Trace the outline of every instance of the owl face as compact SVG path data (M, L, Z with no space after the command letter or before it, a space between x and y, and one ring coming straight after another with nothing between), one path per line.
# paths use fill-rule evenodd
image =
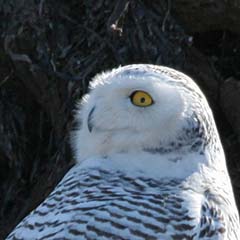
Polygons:
M129 71L123 71L112 76L112 75L105 78L103 82L98 83L102 77L101 75L96 78L97 84L93 83L92 89L87 100L87 109L86 118L83 120L88 127L89 133L93 135L101 132L116 133L124 131L135 132L139 135L149 132L153 135L156 133L163 139L172 134L169 132L175 132L179 126L179 121L182 117L185 107L184 100L175 87L167 83L156 75L143 72L141 74Z

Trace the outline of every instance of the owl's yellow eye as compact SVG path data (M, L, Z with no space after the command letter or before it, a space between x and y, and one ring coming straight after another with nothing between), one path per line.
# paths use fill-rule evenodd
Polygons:
M142 107L147 107L153 104L153 100L151 96L146 92L140 90L136 90L138 91L134 91L131 95L130 98L132 103L137 106Z

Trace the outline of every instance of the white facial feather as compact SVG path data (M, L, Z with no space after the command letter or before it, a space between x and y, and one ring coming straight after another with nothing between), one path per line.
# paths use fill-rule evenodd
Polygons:
M82 123L81 127L73 135L73 139L72 143L75 150L76 161L81 162L87 158L96 157L107 157L115 155L119 153L130 153L134 155L134 162L145 150L156 151L166 145L176 144L176 140L182 141L183 129L191 128L194 123L192 115L194 112L200 116L205 109L209 112L208 116L215 127L211 112L203 95L195 83L187 76L172 69L150 65L142 65L138 64L118 68L106 73L98 74L91 83L90 93L84 97L81 106L81 110L77 112L77 117ZM148 93L152 98L154 102L151 106L145 107L139 107L134 105L131 101L130 96L135 90L140 90ZM188 164L192 165L192 171L195 171L201 163L208 164L212 160L206 153L206 157L198 156L194 163L182 161L183 166L178 176L186 175L186 171L190 173ZM171 161L179 161L169 155L170 161L159 160L159 156L155 157L156 163L159 167L173 170ZM185 146L175 151L183 151L189 147ZM218 165L225 169L225 161ZM144 169L147 162L141 164ZM188 140L189 144L193 144L192 140ZM198 103L195 98L201 98ZM89 121L91 124L91 131L89 128ZM189 88L186 92L185 86ZM219 141L217 134L216 140Z

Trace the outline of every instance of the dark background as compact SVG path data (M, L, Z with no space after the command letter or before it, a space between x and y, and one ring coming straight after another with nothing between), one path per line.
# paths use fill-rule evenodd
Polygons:
M69 132L72 126L74 104L87 90L89 80L98 72L122 65L134 63L152 63L173 67L186 73L195 79L206 95L212 108L226 153L228 166L234 189L238 206L240 209L240 58L240 0L153 0L149 1L139 0L80 0L0 0L0 168L0 239L4 238L11 229L46 197L66 172L73 164L68 138Z

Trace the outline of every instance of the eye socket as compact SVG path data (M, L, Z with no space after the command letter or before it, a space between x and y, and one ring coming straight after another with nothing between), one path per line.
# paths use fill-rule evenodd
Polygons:
M153 100L151 96L146 92L139 90L135 91L130 95L131 102L135 105L139 107L145 107L149 106L153 104Z

